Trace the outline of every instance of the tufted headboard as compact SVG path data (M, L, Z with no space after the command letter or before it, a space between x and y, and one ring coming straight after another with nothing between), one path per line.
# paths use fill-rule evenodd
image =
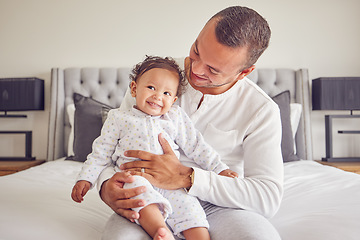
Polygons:
M50 161L66 156L68 138L70 133L70 126L66 110L66 106L73 102L73 93L76 92L86 96L90 96L96 100L114 107L118 107L121 103L123 97L129 84L129 80L130 68L69 68L65 69L53 68L51 74L51 90L50 111L48 137L48 145L47 160ZM289 90L291 94L291 102L302 104L302 114L295 139L296 145L296 153L300 159L312 159L311 127L310 122L310 98L308 73L307 69L301 69L296 71L291 69L254 69L256 70L247 77L258 84L269 96L274 96L282 91Z

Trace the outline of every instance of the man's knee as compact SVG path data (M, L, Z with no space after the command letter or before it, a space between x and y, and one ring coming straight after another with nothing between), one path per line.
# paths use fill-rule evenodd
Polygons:
M210 224L210 234L212 240L230 240L234 239L245 240L279 240L281 239L276 229L267 219L260 215L255 213L243 210L223 209L208 216L208 220Z
M107 222L102 236L102 240L126 240L130 239L137 240L149 240L151 239L149 235L139 226L136 224L131 222L115 213L114 213ZM128 237L131 236L131 238Z

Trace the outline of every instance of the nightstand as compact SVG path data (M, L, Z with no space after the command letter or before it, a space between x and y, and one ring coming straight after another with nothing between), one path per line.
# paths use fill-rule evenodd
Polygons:
M0 161L0 176L2 176L18 172L41 164L45 162L45 160L35 160L31 161Z
M341 169L345 171L352 172L359 174L360 174L360 162L332 162L320 161L316 161L324 165L331 166Z

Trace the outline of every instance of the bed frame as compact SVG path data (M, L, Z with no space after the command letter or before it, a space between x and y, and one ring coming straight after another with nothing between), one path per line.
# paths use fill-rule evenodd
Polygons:
M51 90L50 111L48 137L47 161L50 161L61 158L66 156L67 150L68 139L70 132L70 126L66 110L66 106L73 102L72 98L74 91L85 96L89 96L99 101L114 107L118 107L121 103L123 97L129 84L129 80L130 68L69 68L65 69L53 68L51 74ZM308 69L302 69L296 70L288 69L256 69L248 77L257 84L270 96L274 96L282 91L289 90L291 94L291 102L302 104L302 114L295 139L296 147L296 153L300 159L312 160L311 124L310 121L310 107L311 103L310 99Z

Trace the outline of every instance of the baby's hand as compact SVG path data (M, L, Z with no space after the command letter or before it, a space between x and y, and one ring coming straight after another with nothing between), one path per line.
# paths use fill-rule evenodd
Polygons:
M234 178L238 177L238 174L235 172L229 169L225 169L227 170L224 170L218 174L220 175L229 177Z
M90 188L91 184L90 182L83 180L81 180L77 182L74 187L73 187L71 196L74 201L80 203L83 201L83 198L86 194Z

